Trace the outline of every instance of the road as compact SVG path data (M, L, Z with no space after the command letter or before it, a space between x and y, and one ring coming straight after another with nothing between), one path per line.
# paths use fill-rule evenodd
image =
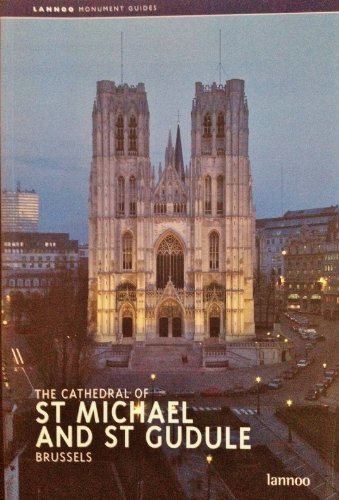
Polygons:
M195 391L197 395L189 399L191 405L211 405L237 407L256 407L257 399L256 394L233 397L200 397L200 391L209 387L216 387L224 390L232 388L236 385L247 387L255 384L255 378L259 375L264 383L275 377L281 377L283 371L300 359L305 358L305 346L308 342L300 338L298 334L291 331L288 323L285 318L282 323L283 333L291 339L295 346L295 361L268 366L234 369L216 369L196 370L181 372L169 372L157 373L155 385L167 390L169 394L182 389ZM328 368L339 363L339 321L327 321L317 317L315 321L320 324L316 330L325 335L326 341L318 342L308 356L313 361L311 365L301 370L292 380L285 380L281 389L271 391L261 394L260 403L262 407L273 408L285 404L287 399L292 399L294 404L315 404L305 401L305 395L314 384L323 380L323 363L326 362ZM126 369L112 368L107 367L93 377L90 384L91 387L125 387L132 390L138 387L150 387L149 373L134 373ZM325 402L334 406L339 399L339 376L328 390L326 399L323 397L314 403Z
M259 375L264 383L275 377L279 377L292 363L288 362L271 366L263 366L235 369L213 369L158 373L155 385L163 388L170 393L183 389L195 391L197 395L189 400L191 405L212 405L236 407L256 407L257 398L255 394L233 397L226 397L208 398L200 396L200 391L209 387L216 387L224 390L229 389L237 385L247 387L255 384L255 377ZM282 388L261 394L260 403L262 407L274 408L285 403L287 399L292 399L295 404L305 404L305 396L308 390L317 382L321 382L323 375L323 363L327 362L327 368L339 364L339 321L327 321L317 317L315 321L319 324L318 331L326 336L326 341L317 343L308 356L315 360L310 366L300 371L294 379L284 381ZM30 398L32 391L32 387L43 387L34 355L24 335L15 335L10 328L5 328L3 334L2 343L3 359L6 363L7 376L14 399ZM89 385L93 387L118 387L132 389L139 387L150 387L149 373L132 372L127 369L111 368L107 367L97 373L93 376ZM308 342L303 340L295 333L290 330L288 321L284 318L282 326L283 333L289 337L295 344L295 361L305 357L305 346ZM328 390L326 398L322 397L320 401L335 406L339 400L339 376L334 383ZM20 357L14 355L19 348Z

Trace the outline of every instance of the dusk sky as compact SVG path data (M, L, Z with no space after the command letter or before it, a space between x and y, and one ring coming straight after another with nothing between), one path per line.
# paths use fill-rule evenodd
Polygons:
M339 14L302 14L297 15L231 16L181 18L48 20L44 19L2 19L2 26L2 126L2 188L13 189L19 180L22 188L35 189L41 197L41 231L62 231L83 242L87 242L87 205L89 174L91 158L91 116L97 80L110 79L120 84L120 31L124 32L124 82L134 85L141 81L145 83L150 110L151 160L158 170L159 161L163 162L169 127L174 135L179 110L185 164L190 161L190 114L195 82L211 83L219 80L219 29L222 33L222 81L234 78L244 79L249 108L250 153L257 218L280 216L282 211L339 204ZM283 171L283 207L281 201L281 171Z

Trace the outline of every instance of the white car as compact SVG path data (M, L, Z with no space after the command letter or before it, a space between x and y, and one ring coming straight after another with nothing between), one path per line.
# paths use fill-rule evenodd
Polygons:
M151 388L150 387L149 394L151 395L153 394L155 396L166 396L167 394L167 392L163 389L156 387L153 388L155 389Z
M310 363L308 360L302 359L297 362L297 367L299 368L303 368L307 367Z

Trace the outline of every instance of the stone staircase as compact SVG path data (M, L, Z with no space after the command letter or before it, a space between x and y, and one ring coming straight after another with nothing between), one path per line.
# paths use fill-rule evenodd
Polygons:
M203 349L203 366L206 368L223 368L228 367L227 352L226 346L217 344L205 343Z
M132 350L132 345L124 344L118 345L113 345L109 352L107 352L106 357L106 366L113 367L128 367L130 362L130 358Z
M169 344L165 343L148 343L141 345L134 345L130 360L129 367L133 370L139 371L158 372L185 371L187 370L198 369L202 367L202 348L199 344L185 343ZM183 362L184 356L187 356L187 362Z

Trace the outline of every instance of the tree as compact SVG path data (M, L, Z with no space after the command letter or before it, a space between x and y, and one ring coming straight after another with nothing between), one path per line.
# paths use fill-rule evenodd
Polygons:
M15 327L16 333L27 333L25 337L29 346L34 354L36 365L45 385L49 387L66 386L79 379L79 363L82 358L80 354L86 344L87 350L87 276L83 273L76 273L66 270L58 273L53 283L44 295L36 293L25 295L19 291L11 297L11 308L12 316L15 320Z
M277 278L275 269L272 269L270 276L268 278L264 273L258 272L256 273L254 283L254 294L255 308L256 324L267 328L272 326L276 319L276 286Z

